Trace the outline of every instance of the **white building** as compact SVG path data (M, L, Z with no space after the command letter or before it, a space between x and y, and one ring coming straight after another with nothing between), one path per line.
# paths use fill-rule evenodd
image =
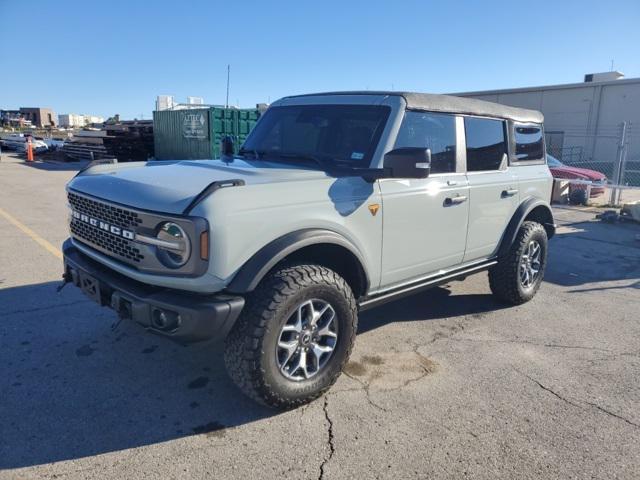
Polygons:
M169 110L177 110L196 109L206 107L203 97L187 96L187 103L178 103L174 96L166 95L158 95L156 101L156 111Z
M168 110L172 110L176 104L174 97L170 95L158 95L156 101L156 111Z
M58 115L59 126L69 128L80 128L90 124L97 123L104 123L104 118L99 116L76 114L71 113L69 114L62 114Z

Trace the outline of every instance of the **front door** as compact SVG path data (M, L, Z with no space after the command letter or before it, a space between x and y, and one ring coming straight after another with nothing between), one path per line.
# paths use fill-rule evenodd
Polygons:
M431 174L427 179L387 179L379 181L382 196L383 228L382 276L381 289L416 279L460 264L464 256L469 208L469 186L459 158L460 147L457 132L461 129L461 120L452 115L426 112L406 111L394 148L407 147L431 148L432 155Z

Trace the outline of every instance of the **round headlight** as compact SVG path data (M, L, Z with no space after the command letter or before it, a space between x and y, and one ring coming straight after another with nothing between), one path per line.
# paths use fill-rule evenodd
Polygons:
M188 262L191 251L190 241L184 229L174 222L164 222L160 227L157 234L157 238L160 242L157 243L158 254L162 262L172 268L179 268Z

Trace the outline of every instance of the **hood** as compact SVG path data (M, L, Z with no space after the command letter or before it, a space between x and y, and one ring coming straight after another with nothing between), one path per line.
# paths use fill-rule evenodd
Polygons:
M141 209L176 214L181 214L196 196L213 182L237 179L243 181L247 185L262 183L270 183L324 179L329 178L325 172L296 165L290 165L261 161L247 161L235 159L232 163L219 160L133 162L121 164L100 164L81 172L68 183L67 188L99 198Z
M557 178L569 178L591 180L603 180L607 176L600 172L588 169L581 168L568 166L563 166L561 167L550 167L550 172L551 170L553 176Z

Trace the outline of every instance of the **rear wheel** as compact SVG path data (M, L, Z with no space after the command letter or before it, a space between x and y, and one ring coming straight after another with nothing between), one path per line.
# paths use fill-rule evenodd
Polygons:
M320 396L336 381L348 359L354 342L357 328L357 308L353 293L343 278L331 270L317 265L295 265L280 268L268 275L247 299L247 305L227 339L225 349L225 362L229 375L245 394L261 403L278 408L289 408L304 404Z
M498 264L489 270L490 287L494 295L505 302L516 305L524 303L532 299L539 288L543 278L546 266L548 240L546 232L543 226L537 222L527 221L522 224L515 240L508 253L499 260Z

